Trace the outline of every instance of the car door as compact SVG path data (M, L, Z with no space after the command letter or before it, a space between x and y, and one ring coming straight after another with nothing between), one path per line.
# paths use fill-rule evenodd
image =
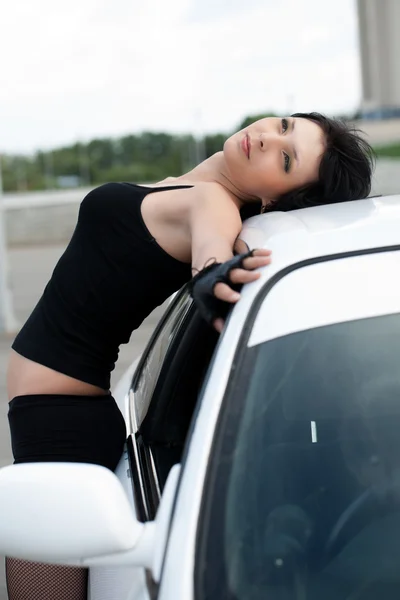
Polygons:
M193 415L196 409L198 395L217 343L218 335L213 328L206 324L198 314L186 285L175 296L168 307L143 354L133 377L130 390L130 417L132 434L128 437L128 453L138 515L144 522L155 517L161 494L169 472L174 464L181 462L188 436Z

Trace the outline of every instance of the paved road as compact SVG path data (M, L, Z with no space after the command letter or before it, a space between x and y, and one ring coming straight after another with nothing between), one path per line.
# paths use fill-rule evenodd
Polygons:
M63 250L63 246L50 247L14 249L9 252L9 262L15 312L18 320L22 324L27 317L39 298L45 284L56 262ZM7 419L7 403L5 375L7 358L11 341L0 334L0 467L11 463L11 452L9 442ZM112 378L113 383L119 378L135 356L141 352L162 312L162 308L159 308L149 317L138 331L132 337L131 343L121 348L120 358ZM7 600L3 568L3 560L0 556L0 600Z

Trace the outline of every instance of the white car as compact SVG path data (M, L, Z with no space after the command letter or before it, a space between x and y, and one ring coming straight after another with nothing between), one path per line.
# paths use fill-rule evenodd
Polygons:
M17 465L0 469L0 553L32 560L90 566L90 600L373 600L398 600L400 586L400 195L255 217L245 223L241 236L248 246L271 248L274 260L258 281L246 286L220 337L200 319L185 288L174 297L140 360L134 363L114 391L127 424L127 447L115 474L94 465L49 463Z

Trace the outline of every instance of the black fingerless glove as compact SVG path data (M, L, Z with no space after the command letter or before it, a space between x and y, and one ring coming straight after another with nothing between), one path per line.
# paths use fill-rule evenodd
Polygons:
M253 250L248 252L238 255L223 263L215 263L205 268L192 278L189 284L189 290L201 315L206 322L210 324L217 318L225 318L232 304L221 300L215 297L214 292L215 285L220 282L226 284L235 291L240 291L242 285L234 284L230 281L229 275L232 270L238 268L242 268L244 259L253 255Z

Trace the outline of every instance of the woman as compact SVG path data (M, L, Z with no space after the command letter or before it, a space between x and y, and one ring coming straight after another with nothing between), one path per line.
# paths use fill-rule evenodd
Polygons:
M369 194L371 181L371 153L368 144L342 124L313 113L261 120L227 139L224 149L170 184L168 179L149 188L130 184L108 184L94 190L82 201L77 226L70 243L57 265L40 301L14 342L8 370L9 417L15 462L44 461L92 462L115 470L125 441L125 424L110 393L110 374L117 358L119 345L128 342L131 334L152 310L197 273L192 283L193 295L203 316L221 332L223 325L223 308L239 300L237 286L258 279L257 269L270 263L270 254L266 249L233 258L233 247L241 228L241 212L255 207L257 212L283 209L362 198ZM7 580L10 600L43 598L79 600L86 598L86 571L75 568L37 564L13 559L7 559Z

